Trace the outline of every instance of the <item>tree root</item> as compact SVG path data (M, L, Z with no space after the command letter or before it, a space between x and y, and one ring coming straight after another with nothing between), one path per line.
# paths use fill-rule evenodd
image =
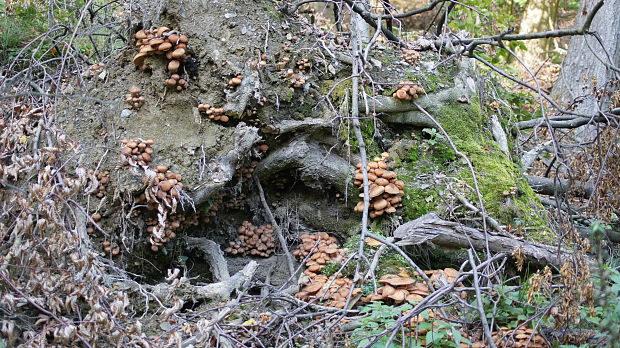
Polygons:
M308 142L304 137L294 139L282 148L277 149L260 162L256 169L256 173L261 180L265 181L270 177L279 172L286 170L294 169L298 170L302 180L307 187L314 189L320 189L325 188L331 185L336 188L341 192L345 192L346 185L350 180L353 168L348 162L322 145L315 142Z
M233 179L238 164L246 158L251 151L256 141L260 139L257 128L248 126L243 123L239 123L236 128L234 134L234 146L226 155L217 157L207 164L207 172L204 180L202 184L194 188L193 201L196 206L206 201L212 195L218 191L228 182Z
M211 268L212 274L217 281L225 281L230 279L230 275L228 269L228 264L219 245L213 241L206 238L202 238L186 237L188 249L192 249L196 248L205 253L205 257Z

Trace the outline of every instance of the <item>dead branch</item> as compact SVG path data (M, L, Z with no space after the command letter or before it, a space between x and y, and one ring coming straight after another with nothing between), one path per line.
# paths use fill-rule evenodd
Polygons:
M526 176L528 183L536 193L547 195L565 194L569 192L580 197L589 198L594 191L594 187L590 184L577 181L570 181L565 179L530 176Z
M187 236L186 239L188 249L198 249L205 253L205 258L211 267L212 273L216 281L226 281L230 279L230 275L228 269L228 265L223 253L219 245L213 241L206 238L197 238Z
M295 274L295 270L294 261L292 256L289 250L285 239L282 233L282 230L275 219L267 202L264 194L262 186L258 178L255 175L254 178L261 202L266 213L269 218L270 222L274 228L281 247L286 257L289 270L289 273L291 276Z
M400 240L397 245L415 245L429 243L446 248L456 249L472 247L480 251L484 251L486 247L485 242L485 234L479 230L453 222L444 220L434 213L430 213L402 225L394 232L394 237ZM546 245L517 239L513 237L506 237L487 234L486 238L491 251L496 253L503 252L511 254L517 249L521 249L526 260L530 261L538 265L553 265L559 269L564 262L570 256L569 251Z

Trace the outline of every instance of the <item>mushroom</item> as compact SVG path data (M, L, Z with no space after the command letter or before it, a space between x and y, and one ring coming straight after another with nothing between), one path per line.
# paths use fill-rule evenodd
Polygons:
M168 64L168 69L169 71L174 73L177 72L180 66L180 62L177 60L171 60Z

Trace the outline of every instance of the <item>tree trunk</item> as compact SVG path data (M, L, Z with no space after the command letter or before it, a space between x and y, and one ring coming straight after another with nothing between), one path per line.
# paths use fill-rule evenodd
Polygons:
M600 44L595 37L589 35L572 37L569 45L569 49L563 63L560 75L554 86L552 95L556 100L565 105L579 99L576 111L589 114L593 114L599 107L603 111L607 111L610 105L610 98L604 94L595 94L594 91L603 88L612 92L611 86L605 86L605 83L611 80L620 78L620 73L608 68L600 61L602 60L608 65L614 65L617 69L620 65L620 8L620 0L607 1L596 15L592 23L590 30L599 34L602 42ZM600 0L583 0L576 23L578 27L582 25L593 7ZM602 95L600 101L598 95Z
M528 0L523 17L520 24L520 29L519 33L523 34L553 30L557 16L559 0ZM523 42L528 50L519 51L519 55L526 65L534 71L537 70L538 66L544 62L546 56L551 49L553 44L553 38L547 39L530 40Z

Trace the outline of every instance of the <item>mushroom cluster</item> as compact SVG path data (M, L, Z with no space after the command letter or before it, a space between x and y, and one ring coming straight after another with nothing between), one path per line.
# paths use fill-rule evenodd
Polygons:
M238 86L242 83L243 77L243 75L237 75L229 80L227 85L233 88L234 88Z
M296 61L296 65L298 70L301 72L306 72L306 69L309 69L311 66L311 64L308 59L304 58L305 59L300 59Z
M412 66L417 64L420 59L420 55L417 51L413 50L404 49L402 52L402 57L403 61L404 61Z
M368 302L373 301L387 301L399 304L405 301L410 302L419 302L430 293L428 287L424 282L416 280L410 277L403 277L399 275L391 274L382 276L378 282L378 283L384 285L377 289L377 294L372 294L363 299Z
M180 229L189 227L190 226L196 226L199 224L198 215L194 214L188 216L184 214L175 214L168 217L164 230L162 238L156 236L154 232L159 223L156 217L144 219L147 226L147 231L150 235L150 237L153 242L151 245L151 250L158 251L164 244L169 242L176 237Z
M425 92L423 88L409 81L404 82L400 82L398 87L399 87L397 91L392 94L392 97L402 100L406 100L409 101L417 98Z
M95 173L95 171L89 168L88 173L90 175L94 175L99 183L95 196L99 198L103 198L105 195L105 191L110 180L110 172L106 170L102 173Z
M171 88L175 88L178 92L188 87L188 84L186 80L181 78L180 74L173 73L170 78L166 79L164 82L165 85Z
M280 70L284 69L286 66L290 61L290 57L286 56L284 56L277 62L276 63L276 68Z
M211 203L208 208L204 211L202 213L203 217L203 221L204 223L208 223L212 220L210 219L216 216L219 209L220 204L222 204L224 200L225 195L226 194L221 192L216 194L211 197Z
M519 348L523 347L536 348L546 348L548 346L544 338L533 329L524 327L514 330L509 329L505 327L503 327L499 330L492 333L492 337L497 347L506 348Z
M206 113L206 114L208 118L213 120L218 121L225 123L229 121L229 117L225 115L225 113L224 108L217 108L208 104L199 104L197 109L201 112Z
M251 66L256 69L258 70L263 68L266 67L267 63L267 55L263 53L260 57L260 60L255 60L251 62Z
M245 255L268 257L275 252L275 247L274 230L272 225L255 226L248 221L244 221L237 231L238 235L237 240L229 242L229 247L225 249L225 252L234 255Z
M129 93L125 97L125 101L130 104L132 108L136 110L140 108L143 104L145 100L144 96L139 95L141 94L141 90L139 87L135 86L131 86L129 89Z
M254 171L257 165L258 165L258 161L250 161L238 170L236 171L235 175L238 181L241 182L245 182L251 179Z
M239 194L234 196L229 199L224 203L224 207L227 209L232 210L239 210L243 208L244 203L247 198L246 194L241 193Z
M154 140L144 140L140 139L132 140L124 139L121 141L124 146L120 149L124 160L131 165L148 166L152 160L152 155L154 151L152 147L154 144Z
M388 170L387 160L389 159L389 154L385 152L379 157L375 157L373 161L369 162L367 166L369 185L369 196L370 200L369 211L370 218L374 218L382 215L385 213L394 213L398 207L402 206L401 202L403 193L404 181L398 180L395 172ZM357 163L354 184L359 186L360 190L363 191L363 175L361 168L361 163ZM354 210L356 212L363 212L364 203L363 200L358 202ZM363 192L359 196L363 198Z
M103 63L98 63L90 66L82 75L82 76L87 77L91 77L101 73L103 73L104 67L105 69L105 64Z
M320 302L325 306L340 308L344 308L350 294L352 298L362 292L360 288L352 288L353 282L347 278L340 278L328 277L321 274L311 278L309 283L298 292L295 297L301 300L309 302Z
M344 249L339 248L336 237L330 237L326 232L319 232L314 234L301 234L301 243L293 253L301 262L302 261L307 258L307 260L305 264L307 268L304 273L312 278L316 277L316 273L320 272L326 263L331 262L344 262Z
M139 50L138 54L134 55L133 61L134 65L141 67L144 71L151 68L145 64L145 58L152 55L164 55L169 60L168 69L171 73L176 73L180 66L181 61L185 61L189 57L186 52L188 41L187 36L183 35L164 26L161 27L141 30L135 34L136 41L136 45Z
M290 86L295 87L293 88L298 88L303 86L305 82L305 80L301 74L295 74L293 70L294 69L288 69L286 74L289 79Z
M109 255L115 256L119 254L120 253L120 249L118 245L116 243L112 243L109 241L104 241L100 244L102 244L103 250L106 254L111 254Z

